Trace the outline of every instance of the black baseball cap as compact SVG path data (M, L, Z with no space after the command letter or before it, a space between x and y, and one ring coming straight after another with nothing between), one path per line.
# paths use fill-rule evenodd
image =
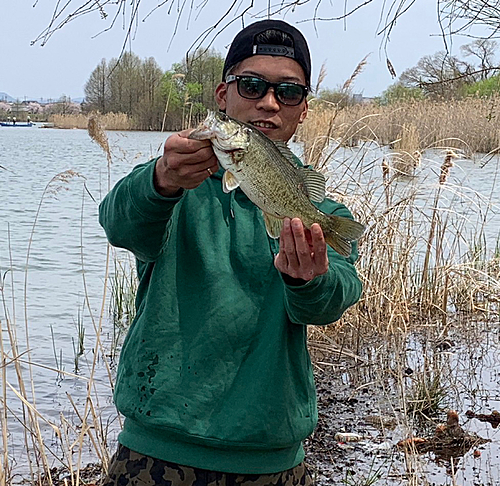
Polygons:
M283 21L270 19L259 21L251 24L238 33L234 39L227 54L224 65L222 80L225 81L227 72L231 67L247 58L257 55L283 56L291 58L300 64L304 71L307 86L310 87L311 71L311 61L310 54L307 42L301 32L291 25ZM258 44L254 38L258 35L268 30L275 30L284 32L290 36L292 40L293 46L266 44Z

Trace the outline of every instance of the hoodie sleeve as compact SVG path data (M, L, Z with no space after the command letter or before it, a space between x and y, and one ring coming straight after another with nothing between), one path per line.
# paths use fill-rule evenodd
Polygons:
M174 198L167 198L160 195L155 189L153 179L157 157L144 164L139 165L128 175L121 179L103 200L99 207L99 222L104 229L111 245L129 250L140 260L147 262L153 261L160 255L167 237L168 225L175 205L182 199L182 195Z
M345 311L359 300L362 290L362 285L357 273L354 263L358 257L357 248L357 243L353 243L353 251L348 258L342 256L328 246L329 270L323 275L317 277L303 285L295 286L285 284L285 306L291 321L298 324L305 324L325 325L340 319ZM319 206L323 211L352 219L352 215L345 206L327 200Z

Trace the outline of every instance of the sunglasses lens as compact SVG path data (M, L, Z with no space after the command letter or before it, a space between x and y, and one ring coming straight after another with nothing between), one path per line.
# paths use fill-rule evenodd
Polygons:
M284 82L283 83L273 84L259 78L250 76L243 76L239 77L236 77L238 90L239 95L247 99L259 99L265 96L270 86L274 88L276 98L282 103L286 105L296 106L301 103L307 93L304 87L296 84Z
M277 86L276 91L276 95L279 101L286 105L298 105L303 99L305 95L304 90L301 86L294 84L286 83L282 83Z
M251 77L243 77L239 79L238 86L238 90L240 95L245 98L252 99L257 99L261 98L264 94L266 90L266 82L262 79Z

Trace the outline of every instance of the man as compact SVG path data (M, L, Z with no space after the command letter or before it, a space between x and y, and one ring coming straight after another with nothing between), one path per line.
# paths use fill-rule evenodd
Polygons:
M325 325L340 318L344 311L358 300L362 289L353 264L357 256L355 244L350 258L343 257L327 246L318 223L306 230L299 219L285 220L279 243L267 236L261 212L239 189L228 194L222 192L220 167L208 141L188 140L189 130L169 136L162 156L138 167L118 183L100 206L100 220L111 244L131 250L135 254L140 282L137 295L137 316L128 333L121 354L114 399L120 412L126 417L117 454L113 457L105 484L169 484L173 485L244 484L275 485L310 484L311 479L305 467L302 441L313 432L317 419L315 388L307 344L307 324ZM222 80L214 92L219 107L229 115L256 127L272 139L288 141L307 114L307 96L311 79L311 64L307 43L299 31L283 21L267 20L249 25L236 36L227 55ZM326 199L319 207L326 212L352 217L346 207Z

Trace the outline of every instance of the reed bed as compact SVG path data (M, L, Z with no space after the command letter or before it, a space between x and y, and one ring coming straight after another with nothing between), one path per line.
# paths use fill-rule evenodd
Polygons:
M462 313L472 316L497 312L500 292L499 249L486 247L484 234L486 218L478 217L479 212L498 214L500 208L493 206L478 193L473 196L460 190L449 179L456 153L450 149L442 152L442 164L429 173L435 180L428 179L413 183L396 168L388 166L384 157L367 161L369 150L354 161L359 167L353 167L351 158L342 159L332 173L325 169L326 174L331 176L329 189L332 197L343 202L354 211L355 217L367 224L367 229L359 244L360 255L358 269L363 282L364 292L361 301L347 313L342 325L365 337L375 334L386 337L397 336L404 337L417 330L432 328L436 336L443 334L451 324L452 316ZM423 200L419 195L423 187L434 187L431 196ZM357 169L364 171L364 180L356 179ZM484 208L477 208L471 199L482 201ZM358 338L350 337L351 345L360 342ZM470 225L476 219L472 235ZM455 211L454 207L462 207L462 212ZM424 157L424 164L430 162Z
M87 392L84 403L76 403L68 393L66 405L60 413L58 422L43 416L37 409L38 394L33 369L39 365L32 359L27 294L29 272L25 270L23 299L19 302L24 308L24 337L20 338L16 316L16 295L14 285L12 262L8 265L0 267L0 338L0 374L1 378L0 415L2 454L0 461L0 486L25 483L51 486L55 484L73 485L86 484L99 478L101 471L106 470L110 456L108 437L108 428L110 424L102 419L101 410L113 389L113 376L109 354L102 341L102 329L108 314L108 302L107 293L109 270L112 251L108 244L103 281L102 303L98 314L93 310L89 301L82 254L83 285L85 293L85 306L89 312L95 339L86 375L79 374L79 361L83 353L83 327L81 321L77 322L77 344L73 341L75 352L75 373L64 371L61 363L56 358L56 367L43 367L60 378L69 377L83 382ZM31 247L39 217L43 209L43 203L47 196L59 192L70 179L82 176L70 169L53 177L46 186L40 200L31 231L26 259L26 270L29 265ZM18 461L11 450L9 440L9 425L12 421L20 423L24 430L23 476L18 478L14 468ZM90 135L101 147L106 155L109 172L111 161L111 155L107 138L100 119L93 117L88 122ZM100 395L95 377L98 366L104 366L109 385L107 398ZM87 464L83 458L88 449L99 464ZM53 440L47 441L48 430L52 432ZM59 480L60 475L65 477Z
M457 387L448 357L438 351L446 348L449 338L468 341L471 329L486 331L488 321L497 322L500 308L500 252L498 244L486 244L485 229L488 220L500 228L500 208L491 201L491 195L481 195L482 188L463 187L454 180L455 163L459 156L453 147L424 150L415 122L404 123L397 129L391 147L381 147L372 127L370 140L359 140L355 147L345 146L349 135L362 133L359 127L373 122L371 115L365 114L342 132L335 132L343 116L337 112L321 127L312 116L312 124L303 128L305 136L304 149L309 162L328 176L330 197L347 204L358 220L365 222L367 229L359 244L358 272L363 283L363 295L358 304L347 311L340 321L323 329L309 328L310 347L320 374L328 373L332 368L348 377L354 389L375 388L388 402L400 428L411 438L417 429L435 427L443 411L461 402L453 394ZM424 460L416 451L405 451L406 484L427 485ZM500 171L500 159L496 158L496 176ZM407 350L417 348L417 358ZM481 338L476 336L472 342L480 342Z
M66 129L87 129L89 120L97 116L104 130L133 130L133 125L132 120L125 113L111 113L103 114L89 113L91 114L64 115L60 114L52 115L49 120L49 122L53 123L55 128Z
M444 364L427 352L430 346L423 346L424 364L410 388L404 380L404 370L408 365L406 345L413 335L425 335L424 342L444 340L462 321L485 320L499 311L500 279L500 248L490 248L484 243L485 215L495 210L487 197L465 195L451 180L456 145L486 152L498 143L498 128L478 115L485 106L483 100L467 100L452 106L435 103L379 108L363 105L340 111L312 106L310 119L301 129L305 158L328 176L330 195L348 206L368 228L359 243L360 258L357 264L364 287L363 297L340 321L324 329L310 329L311 350L318 363L322 354L334 353L357 364L377 363L375 375L384 388L395 389L398 403L393 406L412 414L428 414L442 405L443 385L438 378ZM100 418L101 399L95 386L95 370L98 360L107 366L110 391L114 385L109 363L114 357L102 345L102 329L106 322L122 334L133 316L132 302L136 287L135 275L129 261L115 254L108 245L101 310L95 317L89 307L96 340L94 357L88 376L84 377L88 392L86 404L78 406L68 396L68 407L75 412L76 423L62 414L59 424L46 420L37 411L34 385L22 364L33 365L20 349L30 347L20 345L11 316L11 304L5 294L8 272L0 277L0 295L4 312L0 316L0 330L8 336L8 342L1 341L1 399L0 420L4 453L0 459L0 485L13 483L11 457L9 453L7 419L14 409L9 406L8 389L14 390L24 412L15 418L24 424L26 449L30 462L32 484L54 484L62 469L67 475L66 484L80 485L86 465L82 463L81 452L84 445L92 450L99 463L97 470L106 470L110 453L106 426ZM422 167L431 164L422 147L442 146L444 140L450 142L447 150L440 152L440 163L430 170L428 178L411 182L406 165L403 170L383 156L373 156L373 148L391 144L392 150L413 155L419 150ZM108 125L105 118L92 118L89 125L89 133L102 149L112 171L111 158L104 128ZM40 422L54 430L60 449L58 470L52 469L53 452L44 440L40 431ZM423 484L417 480L422 469L416 454L405 458L411 480L407 484ZM431 188L431 195L422 202L419 183ZM480 213L472 237L465 225ZM16 385L7 384L7 368L15 371ZM353 383L361 367L353 366L350 370ZM471 106L475 102L477 118L467 114ZM467 139L465 122L472 124ZM412 170L417 166L413 157L410 161ZM463 208L460 214L453 208L458 205ZM476 122L482 126L471 128Z
M500 118L500 94L487 98L472 97L444 102L427 100L396 103L386 106L378 106L374 104L359 104L341 109L318 99L311 100L308 117L298 132L298 139L305 144L305 153L310 155L310 160L316 160L314 149L322 138L327 137L347 146L355 146L366 141L375 141L380 145L386 145L392 147L408 135L414 141L418 141L418 147L407 147L400 143L398 147L412 154L414 150L435 147L446 147L459 149L467 155L477 152L482 153L497 152L500 146L500 130L498 122Z

